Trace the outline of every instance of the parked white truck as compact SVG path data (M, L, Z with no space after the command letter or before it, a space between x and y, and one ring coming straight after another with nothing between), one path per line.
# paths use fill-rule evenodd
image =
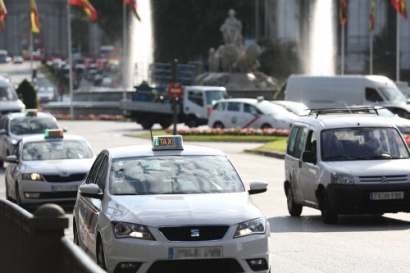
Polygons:
M385 76L369 75L346 75L324 76L296 75L291 75L287 81L284 96L286 100L291 101L302 102L312 109L319 108L329 108L342 107L356 105L372 105L395 104L406 104L406 97L398 88L395 83Z
M172 101L164 88L154 88L146 86L136 86L136 92L132 93L132 98L120 101L120 107L123 111L125 117L130 118L138 123L145 129L150 129L154 124L158 123L165 129L171 126L173 122L173 114ZM184 86L182 97L178 99L177 110L177 115L178 123L184 123L191 128L207 124L208 120L208 114L212 108L215 101L221 99L229 97L224 87L204 86Z

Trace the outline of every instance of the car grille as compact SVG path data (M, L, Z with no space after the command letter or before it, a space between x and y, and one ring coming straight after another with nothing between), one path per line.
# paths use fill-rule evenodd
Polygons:
M170 273L193 273L191 272L200 273L225 273L244 272L244 271L238 262L234 259L205 259L201 260L178 260L168 261L170 260L162 261L155 261L147 272L148 273L161 273L165 272Z
M185 226L181 227L162 227L158 229L164 236L167 240L172 241L203 241L218 240L222 239L228 230L229 226Z
M396 175L392 176L359 176L359 179L361 183L382 183L407 182L408 180L407 175Z
M76 199L77 195L77 191L71 191L69 192L46 192L40 193L40 195L39 199L66 199L64 198L72 199Z
M85 178L86 174L87 173L80 173L78 174L72 174L68 176L61 176L58 174L48 174L44 175L44 173L42 176L46 182L62 182L60 183L69 182L81 181Z

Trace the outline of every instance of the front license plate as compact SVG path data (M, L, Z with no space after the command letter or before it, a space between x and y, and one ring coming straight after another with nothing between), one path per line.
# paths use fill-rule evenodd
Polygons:
M400 191L396 192L371 192L370 195L370 200L382 200L399 199L404 199L404 192Z
M51 187L51 191L53 192L68 191L77 191L78 189L78 185L52 185Z
M183 247L179 248L169 248L169 259L171 260L182 259L195 259L199 258L206 259L217 258L221 258L222 256L222 247Z

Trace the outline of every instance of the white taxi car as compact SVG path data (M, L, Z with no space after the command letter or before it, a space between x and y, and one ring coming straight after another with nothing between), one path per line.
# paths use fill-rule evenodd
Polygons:
M403 137L398 129L390 119L378 115L379 107L352 107L348 109L312 109L310 115L301 117L294 123L289 136L285 160L285 177L284 188L287 199L288 212L292 216L300 216L304 206L310 207L320 210L323 222L329 224L335 224L339 215L382 214L387 213L410 212L410 155L408 147Z
M93 259L103 268L109 272L233 272L270 272L272 246L269 223L260 210L253 203L249 195L267 191L267 183L253 180L247 190L235 168L224 153L217 149L201 146L183 145L182 136L155 136L152 145L139 145L119 147L103 150L97 157L86 180L80 187L73 214L73 225L74 241Z
M48 130L42 135L29 136L21 139L17 144L12 154L6 158L7 165L5 172L6 196L8 200L13 200L19 205L27 208L33 205L38 205L44 203L74 204L79 186L84 180L95 158L90 146L87 140L80 136L63 134L61 129L55 130Z
M216 102L210 112L208 120L208 126L211 128L246 128L265 129L269 128L290 129L293 122L298 116L295 114L290 112L280 105L276 105L260 98L259 99L243 98L234 98L230 99L224 99Z
M56 119L52 114L45 112L40 112L36 109L28 109L23 113L10 113L0 117L0 167L3 167L3 163L7 156L12 153L19 139L31 135L38 134L43 135L46 129L60 129ZM65 127L64 131L68 131Z

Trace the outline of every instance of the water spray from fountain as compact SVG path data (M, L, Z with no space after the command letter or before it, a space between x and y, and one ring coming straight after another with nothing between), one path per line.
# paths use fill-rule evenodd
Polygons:
M311 75L319 75L324 76L331 75L335 75L336 46L335 37L336 28L335 27L335 20L334 16L335 12L333 1L325 0L316 0L313 11L312 17L311 30L308 61L305 68L305 73Z
M138 12L141 18L140 22L133 15L130 31L129 29L129 34L128 53L129 51L128 66L127 85L132 87L139 84L143 81L148 81L148 67L153 61L153 41L151 5L149 1L138 1Z

